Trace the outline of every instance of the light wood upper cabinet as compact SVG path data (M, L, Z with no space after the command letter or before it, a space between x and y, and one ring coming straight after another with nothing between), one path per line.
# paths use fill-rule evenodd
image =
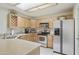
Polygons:
M21 27L22 28L30 27L30 23L29 19L18 16L15 16L11 14L9 16L9 28Z
M30 20L30 27L32 28L36 28L37 26L37 20L31 19Z
M22 27L25 28L30 26L29 21L30 20L22 17L18 17L18 22L17 20L18 26L18 27Z

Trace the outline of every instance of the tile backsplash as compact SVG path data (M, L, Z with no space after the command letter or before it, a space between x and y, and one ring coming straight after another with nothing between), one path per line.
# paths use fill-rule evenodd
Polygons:
M15 28L13 29L8 29L8 33L11 34L20 34L24 33L24 28Z

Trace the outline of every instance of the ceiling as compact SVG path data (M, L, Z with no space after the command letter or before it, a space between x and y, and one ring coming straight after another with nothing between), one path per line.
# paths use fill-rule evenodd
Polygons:
M21 3L0 3L0 7L9 9L13 9L22 14L27 16L36 17L47 15L54 14L67 11L71 10L75 4L73 3L27 3L29 4L25 3L27 4ZM43 7L44 5L48 4L48 6L43 8L37 8L41 6ZM37 9L33 11L29 11L33 9L35 8ZM20 8L21 5L22 8ZM24 7L24 5L25 5L25 6ZM18 8L18 6L19 6L19 7Z

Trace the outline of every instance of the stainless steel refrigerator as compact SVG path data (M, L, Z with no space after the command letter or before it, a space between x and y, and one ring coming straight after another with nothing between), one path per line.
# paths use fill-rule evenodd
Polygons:
M64 54L72 55L75 54L75 37L74 39L75 33L74 20L72 19L68 19L70 20L58 20L54 22L54 27L53 25L54 30L53 28L54 32L54 37L53 46L53 50L55 53Z

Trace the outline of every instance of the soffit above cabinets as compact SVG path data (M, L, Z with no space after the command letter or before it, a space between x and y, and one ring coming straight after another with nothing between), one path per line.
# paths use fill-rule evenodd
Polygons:
M7 5L15 6L21 3L7 3Z

